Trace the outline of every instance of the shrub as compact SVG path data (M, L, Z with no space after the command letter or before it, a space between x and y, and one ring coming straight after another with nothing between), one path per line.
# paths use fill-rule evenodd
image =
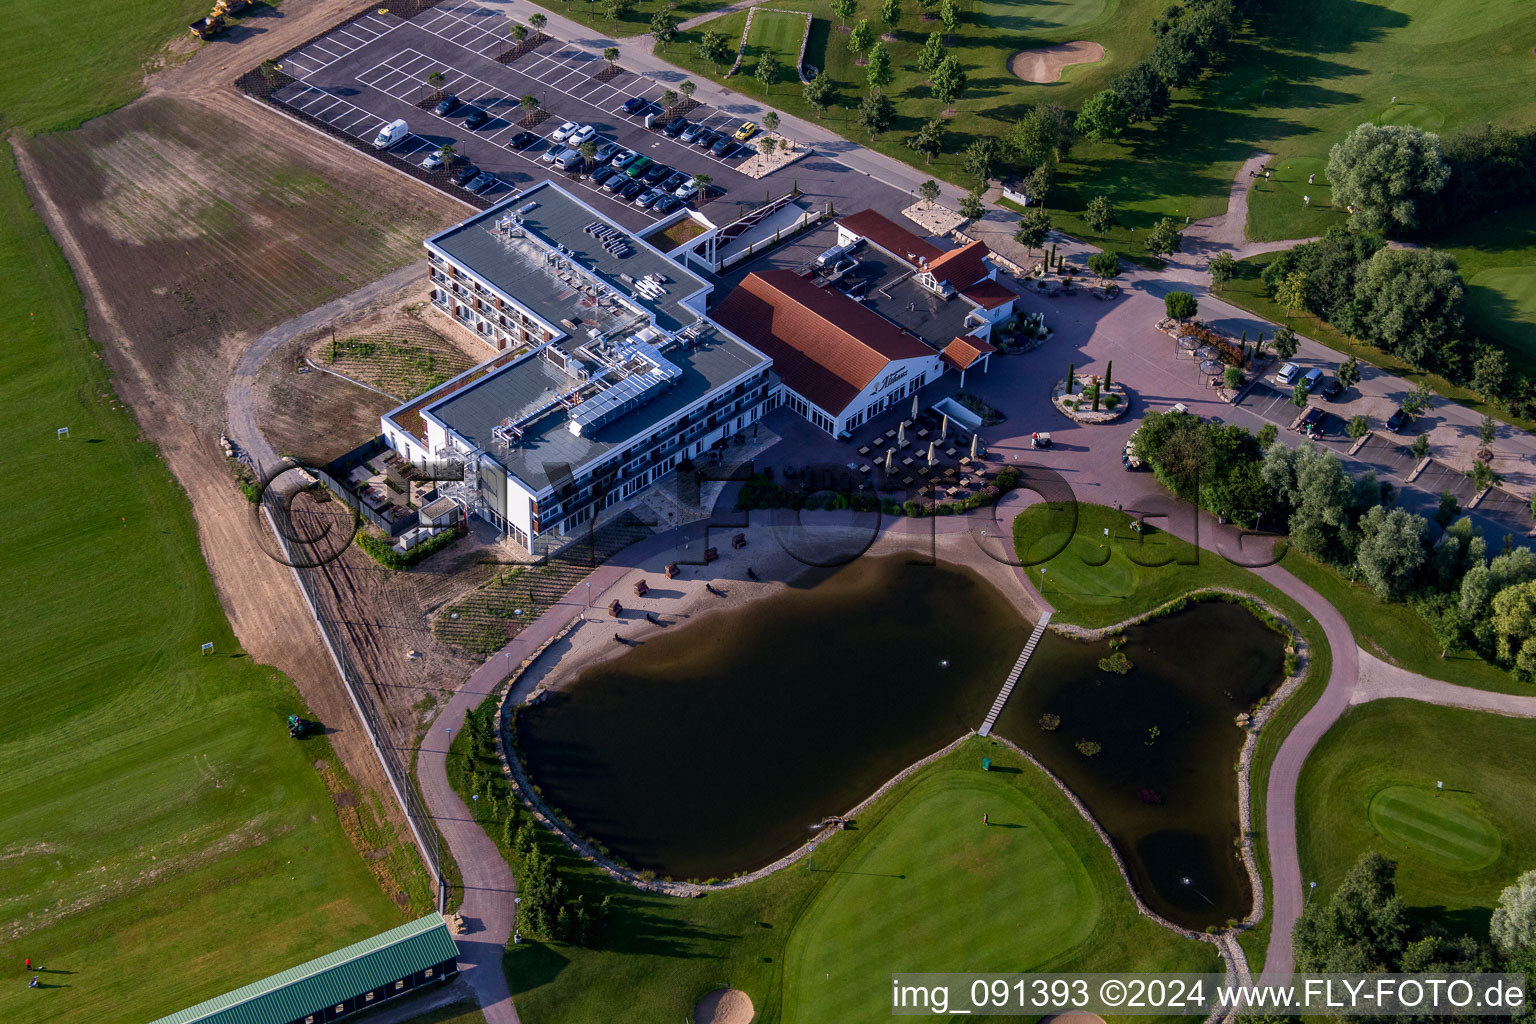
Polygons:
M1045 713L1040 717L1039 722L1040 728L1046 731L1054 731L1061 725L1061 719L1059 715L1049 713Z
M1099 743L1085 739L1080 739L1075 746L1079 753L1086 757L1093 757L1102 751L1102 747Z
M1116 650L1110 655L1099 660L1098 665L1101 670L1123 675L1127 673L1132 669L1133 665L1128 658L1122 651Z
M394 548L390 541L379 533L371 529L360 531L355 538L358 546L386 568L403 571L409 569L452 543L460 536L459 528L455 527L441 532L403 553Z

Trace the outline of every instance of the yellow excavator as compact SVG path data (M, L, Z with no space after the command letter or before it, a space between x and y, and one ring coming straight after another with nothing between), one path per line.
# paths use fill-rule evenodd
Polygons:
M210 14L204 18L192 23L189 27L191 33L201 39L208 39L219 33L225 26L225 21L228 16L240 14L252 6L252 0L216 0Z

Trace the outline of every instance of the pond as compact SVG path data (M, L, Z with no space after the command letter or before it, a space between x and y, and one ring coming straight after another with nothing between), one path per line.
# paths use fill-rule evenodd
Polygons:
M518 742L531 778L552 805L634 867L677 878L720 878L762 866L798 847L823 818L846 812L901 769L979 726L1032 627L993 586L967 570L909 563L903 555L862 559L839 570L813 570L786 591L672 629L611 661L594 666L540 704L524 708L517 720Z
M1233 719L1276 689L1283 676L1285 638L1260 623L1244 606L1211 601L1127 630L1123 652L1133 667L1124 675L1101 669L1098 662L1114 653L1108 642L1084 643L1047 633L993 730L1033 753L1081 798L1119 847L1138 891L1153 910L1177 923L1197 929L1247 915L1252 906L1251 886L1234 844L1239 827L1235 766L1245 735ZM1058 716L1061 724L1049 732L1040 722L1046 714ZM1100 745L1093 757L1077 749L1082 740Z

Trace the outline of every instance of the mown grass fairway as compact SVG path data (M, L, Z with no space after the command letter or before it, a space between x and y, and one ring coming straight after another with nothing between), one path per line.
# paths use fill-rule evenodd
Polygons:
M1437 908L1479 921L1467 930L1482 930L1501 889L1530 867L1536 857L1536 804L1528 767L1536 756L1536 721L1388 699L1350 709L1321 740L1304 766L1298 787L1297 826L1303 878L1319 882L1314 899L1327 897L1362 852L1373 849L1398 862L1398 889L1409 905ZM1444 792L1437 795L1436 782L1444 782Z
M743 61L749 67L762 53L770 53L778 60L790 79L797 79L796 71L802 42L807 34L808 21L806 17L781 11L759 10L753 18Z
M858 816L857 825L817 847L812 871L804 862L741 888L684 901L616 886L589 865L561 851L556 860L588 902L612 892L615 912L612 932L599 950L526 942L509 950L504 965L523 1017L556 1024L614 1019L613 1006L625 1007L625 1020L682 1020L701 996L723 984L742 989L754 1000L760 1022L878 1021L890 1017L889 970L927 970L1036 969L1187 971L1214 970L1214 950L1141 919L1107 849L1050 780L997 743L973 738L952 754L921 770ZM991 757L998 770L982 773L981 757Z

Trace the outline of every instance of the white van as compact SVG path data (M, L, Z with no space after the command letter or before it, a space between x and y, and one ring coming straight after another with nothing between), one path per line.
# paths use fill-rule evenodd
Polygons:
M373 147L380 150L388 150L405 139L409 132L408 123L403 119L398 119L382 127L373 141Z
M557 157L554 164L561 169L568 172L577 169L582 163L584 158L578 149L568 148Z

